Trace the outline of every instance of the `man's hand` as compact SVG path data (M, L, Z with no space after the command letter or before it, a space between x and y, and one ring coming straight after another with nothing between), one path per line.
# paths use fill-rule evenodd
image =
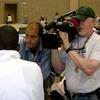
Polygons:
M64 32L61 32L59 33L63 43L63 46L65 50L69 48L70 45L69 40L68 33Z
M62 96L66 95L65 94L65 92L64 87L65 89L64 84L65 77L61 80L63 81L57 82L55 81L53 85L51 87L51 91L55 91L55 90Z

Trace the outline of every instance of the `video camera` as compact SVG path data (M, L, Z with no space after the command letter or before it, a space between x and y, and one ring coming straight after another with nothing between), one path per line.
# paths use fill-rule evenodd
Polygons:
M78 34L77 28L79 24L79 21L75 19L74 19L70 16L73 16L75 13L75 11L71 11L73 12L70 12L66 14L65 15L60 17L60 18L57 19L57 22L52 22L48 24L45 28L46 31L45 34L42 35L42 44L44 48L55 49L59 47L61 47L62 41L59 35L59 31L66 32L68 33L69 39L70 42L75 39L76 34ZM68 15L70 17L66 19L65 19Z

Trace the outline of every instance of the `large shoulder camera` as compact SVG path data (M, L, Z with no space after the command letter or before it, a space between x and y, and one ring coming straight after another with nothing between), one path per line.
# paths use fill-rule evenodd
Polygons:
M72 18L72 17L75 13L75 11L71 12L70 12L65 15L60 17L60 18L57 19L57 22L52 22L48 24L45 28L45 32L42 36L42 44L44 48L53 49L57 49L55 48L61 47L62 41L59 35L59 31L66 32L67 32L69 36L69 40L70 42L74 40L76 35L77 34L78 34L77 28L79 24L79 21L75 19ZM68 18L65 17L69 16L68 17Z

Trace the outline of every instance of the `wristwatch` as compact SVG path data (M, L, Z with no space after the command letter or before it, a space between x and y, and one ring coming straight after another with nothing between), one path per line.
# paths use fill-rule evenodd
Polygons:
M67 53L70 51L72 51L74 50L70 47L64 51Z

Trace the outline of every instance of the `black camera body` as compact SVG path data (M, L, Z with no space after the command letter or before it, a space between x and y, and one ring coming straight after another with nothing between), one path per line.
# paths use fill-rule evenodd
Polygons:
M64 20L64 17L63 20L60 18L60 21L54 22L52 22L45 27L46 33L42 35L42 44L44 48L55 49L59 47L61 47L62 41L59 35L59 31L66 32L68 33L69 39L70 42L75 39L76 34L78 34L77 28L79 24L79 23L80 22L75 19L71 18ZM53 30L50 34L49 30Z

